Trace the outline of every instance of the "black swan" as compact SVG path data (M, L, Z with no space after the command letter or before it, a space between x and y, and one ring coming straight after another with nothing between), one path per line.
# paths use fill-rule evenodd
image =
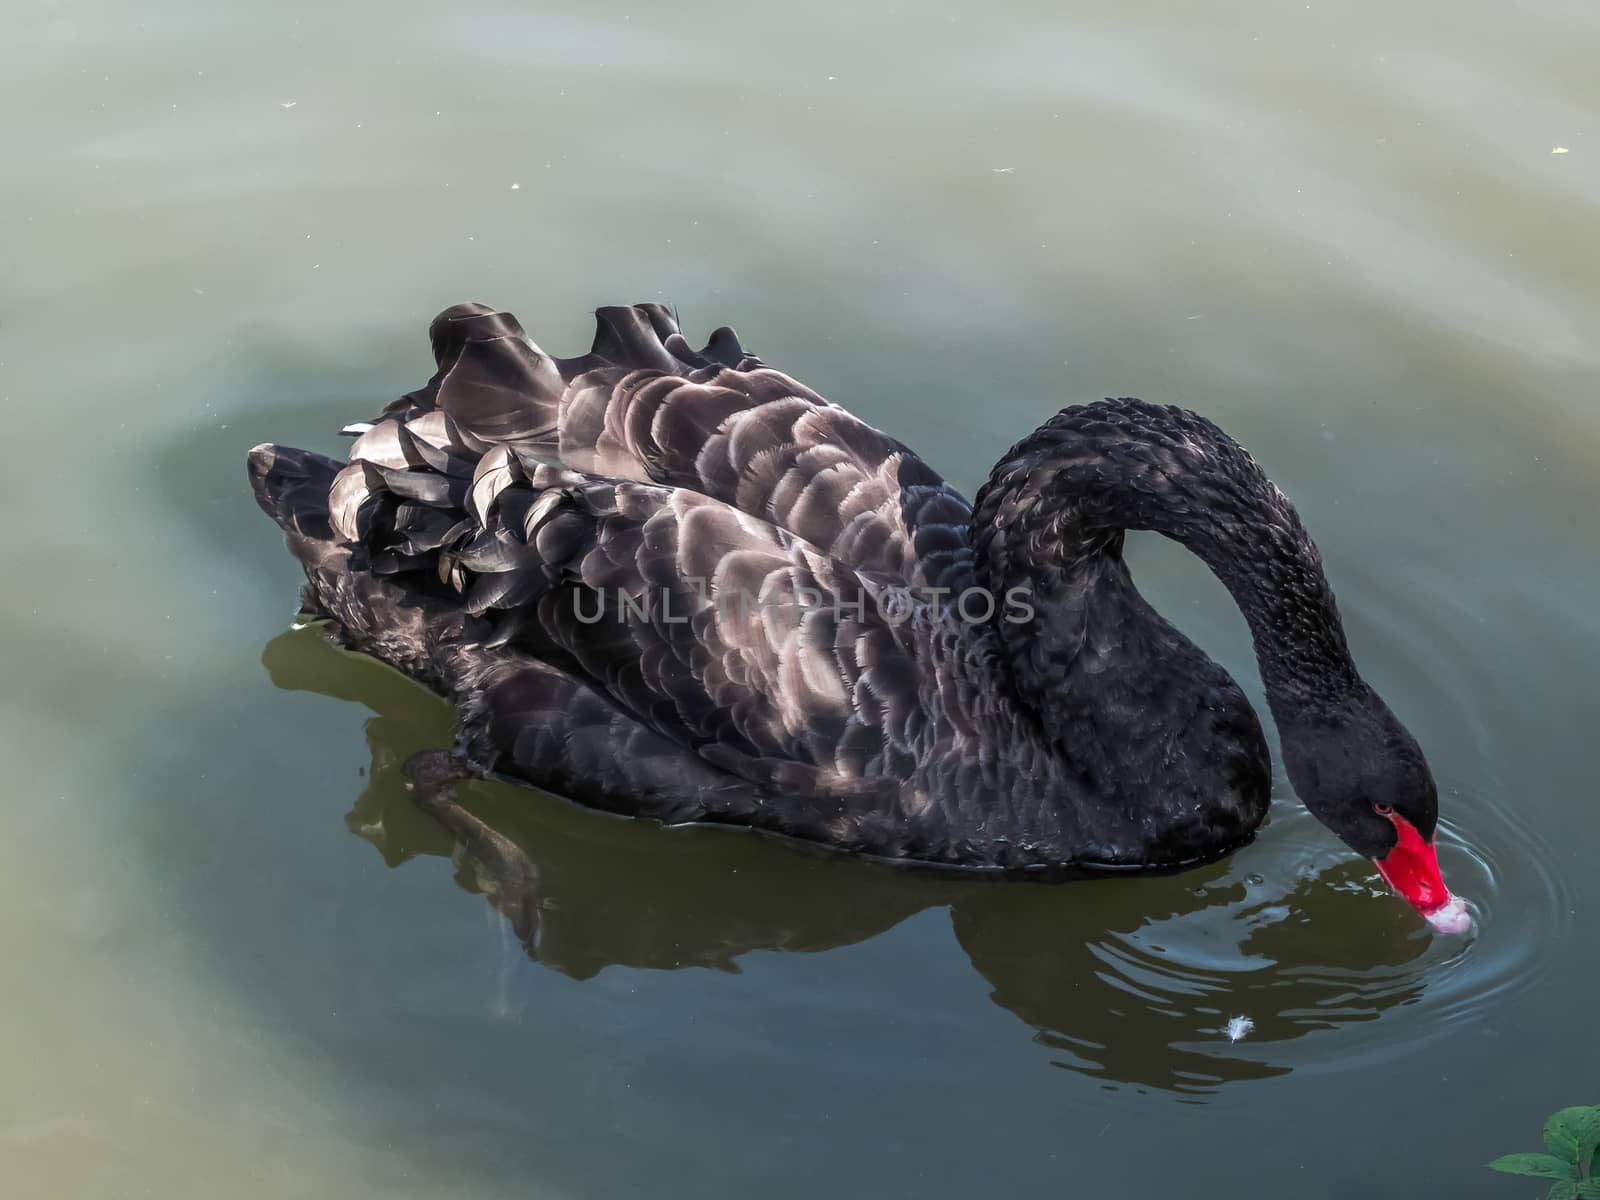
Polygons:
M1050 877L1101 869L1176 868L1223 855L1250 840L1269 807L1270 755L1258 718L1231 677L1143 601L1121 556L1125 529L1157 530L1190 548L1220 577L1246 616L1292 783L1304 804L1440 932L1465 931L1471 917L1439 876L1436 787L1417 743L1355 669L1318 552L1290 503L1239 445L1206 418L1125 398L1064 409L1006 453L971 506L910 450L745 351L727 327L695 351L660 304L599 309L592 351L570 360L544 355L511 315L472 303L447 309L430 326L437 373L360 426L346 464L313 452L263 443L248 456L255 496L306 571L303 603L341 639L453 699L461 718L456 754L414 763L411 777L440 813L456 777L485 772L535 784L600 809L661 820L742 825L893 861Z

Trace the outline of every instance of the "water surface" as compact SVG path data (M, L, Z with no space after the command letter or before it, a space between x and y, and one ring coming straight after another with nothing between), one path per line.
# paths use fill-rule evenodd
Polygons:
M0 1178L8 1195L939 1196L1044 1191L1145 1196L1513 1194L1481 1161L1531 1143L1544 1112L1595 1097L1600 1060L1582 1000L1597 989L1593 682L1599 675L1600 252L1595 9L1583 4L1182 3L750 6L578 4L231 6L18 0L0 45L5 283L0 288L0 401L6 418L3 742L11 802L0 867ZM1285 783L1263 836L1229 861L1179 876L1056 888L953 884L715 831L660 831L496 784L467 791L537 868L521 915L399 788L399 762L450 737L449 711L393 674L293 628L297 572L245 488L243 450L264 438L333 449L331 431L426 377L426 320L464 298L503 304L553 353L581 351L595 305L656 298L676 304L691 335L731 322L753 349L917 448L970 494L1005 448L1064 403L1123 393L1199 407L1246 443L1297 502L1323 550L1361 667L1423 742L1442 785L1445 875L1479 907L1473 939L1436 939L1294 803ZM1129 551L1144 591L1261 699L1243 622L1201 565L1155 539ZM1220 1032L1235 1014L1256 1022L1238 1045Z

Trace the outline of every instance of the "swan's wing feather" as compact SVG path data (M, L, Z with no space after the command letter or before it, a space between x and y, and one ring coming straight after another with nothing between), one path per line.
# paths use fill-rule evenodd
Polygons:
M351 456L396 469L423 460L440 472L462 473L489 447L508 444L595 474L694 490L795 533L865 573L913 585L961 589L971 584L967 502L909 449L747 352L729 328L716 329L702 349L692 350L666 307L650 304L597 309L595 341L587 355L555 359L535 346L512 315L471 303L445 310L429 329L438 369L427 385L393 403L373 429L361 435Z
M849 696L856 668L836 645L853 641L854 615L835 616L827 602L860 582L800 540L697 494L618 483L607 505L573 497L562 514L591 518L587 531L569 520L554 544L569 555L564 561L544 563L558 572L539 604L538 649L570 658L632 711L661 729L678 729L693 742L715 742L748 758L777 758L831 766L834 748L853 716Z
M746 818L754 802L739 780L720 772L689 749L644 726L589 685L550 665L513 654L496 657L477 670L463 709L463 732L470 754L508 774L534 781L588 805L654 817L668 823Z
M458 480L421 467L405 473L364 463L365 545L387 574L425 566L418 582L439 579L468 613L485 618L497 632L491 638L570 672L652 729L759 786L779 786L780 778L819 794L860 797L870 812L899 788L884 765L920 712L916 673L894 625L879 609L880 586L801 538L699 493L595 476L529 459L518 459L518 474L475 513L467 513Z
M677 374L607 367L575 374L561 403L556 457L575 468L697 491L794 532L863 571L890 575L903 582L931 586L966 586L970 556L924 564L919 543L932 526L940 526L938 537L965 541L970 510L964 499L911 451L789 377L746 358L744 368L723 367Z

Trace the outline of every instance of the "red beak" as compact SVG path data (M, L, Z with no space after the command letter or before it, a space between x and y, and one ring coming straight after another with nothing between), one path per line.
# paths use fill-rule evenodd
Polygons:
M1397 843L1385 857L1373 860L1379 872L1395 891L1410 904L1436 930L1449 933L1464 932L1471 927L1471 919L1461 901L1451 895L1443 881L1434 844L1424 840L1415 826L1398 814L1386 814L1398 833Z

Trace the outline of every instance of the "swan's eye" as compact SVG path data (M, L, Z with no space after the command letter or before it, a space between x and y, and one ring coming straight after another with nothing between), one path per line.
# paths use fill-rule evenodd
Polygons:
M1387 817L1392 815L1395 811L1393 805L1382 803L1375 803L1373 806L1374 811L1379 815Z

